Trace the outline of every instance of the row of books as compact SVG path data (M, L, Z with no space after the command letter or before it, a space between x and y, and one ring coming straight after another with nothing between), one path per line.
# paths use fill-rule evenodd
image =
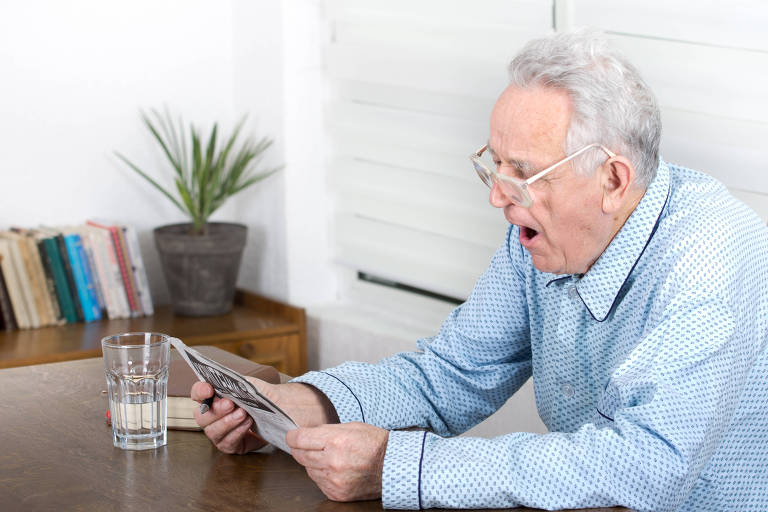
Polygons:
M86 225L62 228L39 227L34 229L14 228L0 232L0 326L6 330L34 328L78 322L90 322L105 318L126 318L153 314L153 306L146 273L135 229L129 226L93 221L87 221Z

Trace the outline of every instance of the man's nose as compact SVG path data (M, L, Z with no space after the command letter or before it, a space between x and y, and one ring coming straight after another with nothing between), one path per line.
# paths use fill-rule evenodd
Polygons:
M512 203L511 199L501 191L498 183L494 183L490 191L489 197L489 201L492 206L499 208L503 208L508 205Z

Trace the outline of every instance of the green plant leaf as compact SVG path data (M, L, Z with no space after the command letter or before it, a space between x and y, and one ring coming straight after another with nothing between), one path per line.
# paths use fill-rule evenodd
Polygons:
M171 195L167 190L160 185L152 178L121 154L115 151L115 155L136 172L145 179L170 200L184 213L189 213L176 198Z
M268 177L277 172L283 168L281 165L259 175L253 176L242 183L237 185L231 195L233 195L258 182Z
M189 189L192 196L197 197L199 190L199 184L200 168L202 164L202 152L200 138L198 133L194 126L190 126L190 131L192 142L192 165L190 170Z
M186 128L181 117L174 118L166 106L162 113L154 109L148 113L140 112L141 119L163 151L175 175L176 196L119 153L115 153L122 161L164 195L189 217L196 233L205 233L207 220L227 199L278 171L280 166L255 175L260 159L273 142L265 137L258 140L248 136L238 144L239 137L247 117L243 116L228 137L220 136L218 122L214 124L207 138L191 123Z
M182 179L176 178L176 184L177 190L184 203L191 218L196 227L199 222L199 211L198 213L192 194Z
M174 155L175 159L178 164L175 168L178 176L183 179L185 170L185 152L182 148L179 142L179 138L174 126L174 121L166 105L163 116L157 110L153 109L151 111L161 129L166 140ZM181 117L178 121L181 122Z
M149 117L142 113L142 118L145 124L157 141L162 148L168 159L174 168L180 173L180 168L179 164L174 156L169 149L164 139L155 127L149 118Z

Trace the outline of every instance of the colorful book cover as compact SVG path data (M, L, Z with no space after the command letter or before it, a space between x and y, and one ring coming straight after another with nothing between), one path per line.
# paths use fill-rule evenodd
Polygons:
M54 278L49 259L44 245L43 238L34 239L42 267L46 286L50 300L51 311L54 319L54 323L58 324L62 324L66 321L61 309L61 306L56 291Z
M108 230L110 234L115 255L120 268L123 281L124 289L130 312L128 316L138 316L141 310L135 290L135 285L132 284L131 272L129 263L126 261L126 257L123 246L121 242L122 235L120 230L115 226L91 220L86 223L97 228Z
M96 294L98 306L102 312L106 310L106 305L105 298L103 294L101 279L96 267L93 248L90 239L87 235L87 232L84 228L79 230L79 234L81 237L82 246L85 254Z
M121 227L116 226L110 229L114 229L118 240L119 251L122 257L122 261L125 266L128 282L126 288L132 300L131 304L132 316L139 316L144 315L139 297L136 281L134 269L129 256L127 242Z
M107 269L107 273L112 284L112 291L116 314L115 318L130 318L131 312L123 280L122 270L120 267L114 245L112 239L112 235L108 229L102 229L91 226L92 231L98 234L101 238L102 243L100 245L103 250Z
M88 239L93 255L94 266L100 282L102 295L105 303L107 315L110 319L122 318L123 314L120 308L120 297L125 302L122 280L118 265L115 273L114 268L107 251L111 248L111 237L107 231L91 226L86 226L83 232L84 238Z
M57 241L55 237L49 237L42 240L45 249L46 259L50 267L53 276L55 289L63 315L67 323L73 323L78 321L74 300L72 296L73 290L70 289L66 273Z
M64 235L64 239L73 274L76 289L83 310L84 320L88 322L101 319L101 314L93 281L87 259L82 244L81 235L74 233Z
M97 285L98 287L97 277L92 267L84 242L79 234L75 235L80 238L80 244L76 246L77 252L80 259L80 264L83 271L83 275L88 291L88 297L94 320L100 320L102 317L102 311L103 307L98 298Z
M77 321L84 321L84 316L83 309L75 282L73 270L64 237L61 233L56 235L56 239L65 273L68 286L71 291L72 300L75 307Z

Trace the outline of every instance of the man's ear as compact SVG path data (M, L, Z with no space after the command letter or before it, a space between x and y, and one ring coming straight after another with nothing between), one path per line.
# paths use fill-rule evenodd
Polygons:
M635 181L635 169L631 162L625 157L618 155L611 158L598 169L600 183L602 190L602 208L604 212L610 214L621 210L624 206L629 196Z

